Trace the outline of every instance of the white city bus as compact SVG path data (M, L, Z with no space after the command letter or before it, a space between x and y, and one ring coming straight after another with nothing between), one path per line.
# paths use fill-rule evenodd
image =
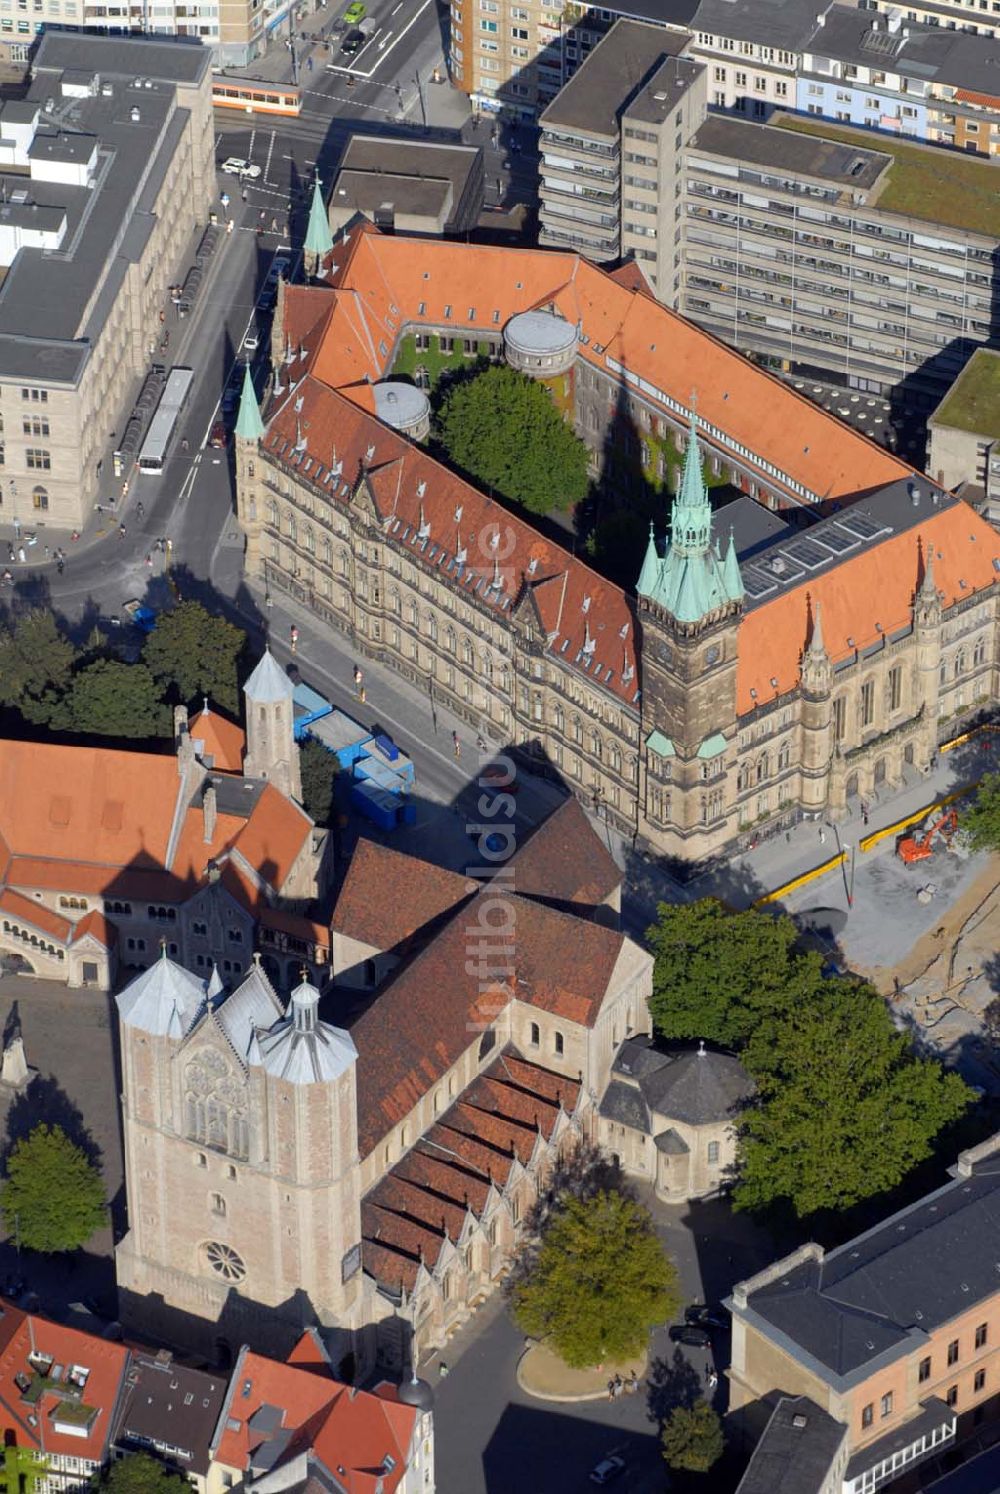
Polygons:
M168 450L187 399L193 379L193 370L185 367L176 367L171 370L158 406L149 426L145 440L139 454L138 463L140 471L146 474L158 475L163 471Z

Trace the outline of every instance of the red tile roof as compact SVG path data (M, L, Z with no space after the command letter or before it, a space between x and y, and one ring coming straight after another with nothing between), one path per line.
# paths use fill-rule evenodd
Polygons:
M431 1128L362 1201L363 1262L366 1272L388 1291L413 1290L421 1262L432 1270L446 1238L456 1242L470 1213L480 1216L487 1203L491 1183L504 1187L514 1157L527 1164L539 1136L550 1140L562 1109L572 1115L579 1102L580 1084L526 1062L513 1050L505 1050L483 1075L477 1078Z
M579 801L570 795L528 837L504 868L504 875L511 878L510 885L519 895L541 898L552 903L579 904L593 908L601 904L623 883L624 874L595 834Z
M202 745L197 749L203 759L211 756L213 771L241 773L245 747L245 733L241 728L216 711L211 710L207 705L190 723L189 732L193 741Z
M0 911L10 917L28 924L65 945L69 941L72 925L69 921L57 915L41 905L7 887L0 895Z
M123 1390L128 1351L124 1344L111 1342L21 1311L4 1302L0 1319L0 1404L4 1430L19 1447L101 1463L107 1454L117 1403ZM72 1433L59 1431L61 1407L74 1420ZM61 1370L58 1382L53 1378L56 1365Z
M75 943L87 936L91 936L106 948L112 948L117 941L117 931L98 910L92 910L74 926L72 942Z
M401 1122L419 1100L448 1071L470 1044L470 1034L488 1029L513 997L508 986L481 977L469 954L470 940L476 939L482 905L484 926L500 927L501 914L513 932L511 954L517 1000L586 1026L595 1023L623 944L623 934L530 900L487 887L395 976L354 1023L351 1032L359 1053L357 1076L360 1151L367 1156L386 1132ZM504 964L504 952L497 946L498 968Z
M214 1453L216 1461L245 1473L250 1468L252 1453L268 1439L268 1434L252 1426L255 1416L265 1406L281 1411L281 1431L294 1434L283 1456L289 1459L307 1448L348 1494L393 1494L406 1477L418 1412L402 1404L381 1387L379 1393L359 1392L319 1372L316 1358L286 1364L243 1350L235 1368L220 1423L222 1429Z
M333 914L331 929L384 952L410 945L414 937L479 890L475 881L361 837L353 853Z
M944 608L995 585L1000 557L1000 541L994 528L962 501L942 508L919 526L870 545L848 561L780 594L777 598L746 613L740 624L737 672L737 710L742 714L797 687L801 656L810 638L812 613L819 605L824 645L834 665L911 624L913 596L923 576L924 556L933 548L933 575Z

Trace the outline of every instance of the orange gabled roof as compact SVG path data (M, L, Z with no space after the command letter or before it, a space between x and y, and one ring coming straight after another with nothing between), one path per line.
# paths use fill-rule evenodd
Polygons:
M479 890L477 882L430 863L361 837L356 845L333 912L331 929L374 948L386 951L398 948Z
M74 926L71 942L75 943L88 936L95 938L103 947L110 949L117 941L117 930L106 919L103 914L96 910L92 910Z
M113 1430L113 1417L122 1389L129 1351L126 1346L21 1311L5 1302L0 1323L0 1399L4 1431L13 1435L14 1443L19 1447L58 1456L67 1456L102 1463L107 1455ZM80 1371L72 1398L59 1395L58 1385L43 1390L39 1398L28 1403L17 1376L37 1384L36 1368L41 1362L29 1363L29 1353L48 1357L66 1380L72 1366ZM73 1431L57 1431L53 1414L62 1399L75 1407ZM82 1420L82 1407L89 1408L92 1416Z
M72 924L43 906L7 887L0 895L0 911L11 917L27 923L64 944L69 941L72 930Z
M245 746L245 733L240 727L217 712L210 710L207 704L191 723L189 729L192 740L202 745L197 749L201 758L211 757L213 770L234 773L241 773Z
M925 558L933 550L933 577L945 609L995 584L1000 558L1000 540L992 527L961 500L934 513L923 524L869 546L842 564L816 576L749 611L740 622L737 673L737 710L741 715L795 688L799 679L801 657L811 635L811 620L817 606L820 610L823 643L832 663L836 665L911 624L914 594L924 575Z
M580 354L606 370L612 359L646 382L643 393L657 404L657 390L686 411L696 389L699 415L705 425L725 432L731 443L746 450L745 462L765 459L821 499L844 498L910 474L913 469L683 317L655 300L633 266L611 274L570 253L386 236L371 228L334 249L337 312L328 322L312 372L332 388L386 375L388 354L403 322L438 326L452 322L463 335L475 335L475 329L498 330L517 312L551 305L581 331ZM707 447L714 445L710 431L704 432ZM379 352L380 337L388 353Z

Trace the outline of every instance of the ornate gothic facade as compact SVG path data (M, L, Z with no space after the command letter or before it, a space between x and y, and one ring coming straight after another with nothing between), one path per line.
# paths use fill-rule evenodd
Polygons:
M283 590L447 705L475 729L549 763L580 796L658 854L697 864L801 816L838 816L853 797L885 793L927 767L940 741L996 696L998 660L996 590L1000 551L995 532L973 510L653 300L632 267L610 276L574 256L388 238L361 227L324 259L311 255L319 284L280 290L264 415L248 384L237 428L238 505L246 535L248 571L270 590ZM432 459L421 444L428 417L419 389L387 378L404 337L420 351L432 336L470 354L484 349L547 383L592 449L595 474L619 448L634 449L645 468L668 438L689 451L668 546L650 543L635 595L625 593ZM712 514L702 466L731 480L744 496Z

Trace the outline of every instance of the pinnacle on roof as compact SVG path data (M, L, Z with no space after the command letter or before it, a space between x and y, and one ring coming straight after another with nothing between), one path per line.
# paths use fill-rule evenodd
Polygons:
M235 433L239 437L249 440L259 440L265 434L265 429L253 384L249 363L244 369L244 378Z
M813 658L826 658L826 653L822 630L820 606L817 602L813 612L812 629L808 652Z
M744 589L732 535L724 562L712 542L712 510L704 477L696 417L692 414L690 435L681 482L673 505L670 543L662 560L657 558L652 534L637 585L637 592L664 609L680 622L696 622L720 608L743 600Z
M264 653L243 687L246 698L249 702L260 704L276 703L292 697L294 688L291 680L281 669L271 654L269 648L265 646Z
M195 1016L204 1004L205 990L203 981L169 958L164 944L160 958L139 974L116 997L121 1022L157 1036L182 1036L190 1027Z
M307 228L303 247L305 252L316 255L321 260L333 249L333 242L327 210L322 197L320 178L317 174L314 185Z

